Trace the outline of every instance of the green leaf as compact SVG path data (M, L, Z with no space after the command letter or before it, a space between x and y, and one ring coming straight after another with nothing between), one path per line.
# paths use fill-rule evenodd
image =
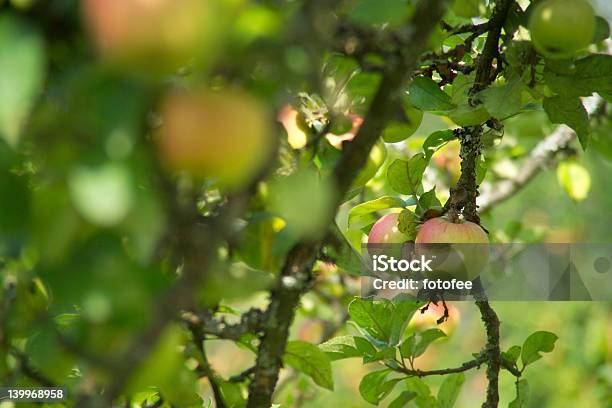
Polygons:
M219 384L220 392L223 400L228 407L242 407L246 406L245 390L245 386L244 384L226 381L220 381Z
M606 19L600 16L596 16L596 20L595 33L592 42L595 43L605 40L610 37L610 27Z
M585 150L588 142L589 127L588 114L578 97L571 98L562 96L555 96L553 97L544 99L543 106L551 122L558 124L564 123L573 129L576 133L583 148Z
M342 268L347 273L359 276L362 265L361 257L358 251L360 249L362 233L352 229L348 229L343 234L335 223L328 229L331 236L330 242L322 248L324 254L334 259L338 267ZM351 241L352 237L358 237L358 245Z
M349 13L349 19L357 23L365 25L382 24L387 23L393 25L397 25L406 20L409 15L410 9L406 1L398 0L358 0L353 8Z
M401 354L402 358L408 358L413 356L416 343L416 333L411 333L401 344L399 349Z
M480 93L483 97L486 110L494 117L500 120L505 119L517 113L521 110L521 93L523 86L522 82L518 79L509 82L503 85L489 88Z
M404 209L400 214L398 218L398 227L399 231L407 235L407 240L414 240L417 234L419 225L419 220L415 213L408 209Z
M442 205L436 196L435 187L430 190L422 194L419 198L419 205L424 211L432 207L441 207Z
M505 352L501 352L502 358L503 358L507 361L512 364L516 364L521 353L521 347L517 345L515 345L511 347Z
M476 180L477 184L479 184L483 181L486 176L490 163L491 162L486 160L484 155L481 155L481 158L477 161L476 165Z
M591 182L591 178L587 169L580 164L572 161L566 161L559 164L557 168L557 178L559 183L573 201L578 202L583 201L587 197L590 190Z
M444 332L436 328L432 328L420 333L419 334L420 339L417 343L414 349L414 357L418 357L422 355L433 341L446 336Z
M362 203L354 207L349 211L348 220L348 224L349 228L359 229L370 224L371 214L378 211L393 208L402 208L407 204L399 197L385 196L377 199Z
M287 345L283 359L284 363L311 377L317 385L333 391L333 381L330 361L326 354L315 345L304 341L289 341Z
M386 343L389 341L389 337L391 333L391 327L394 305L387 299L374 300L368 299L356 298L348 305L348 311L351 319L373 337Z
M442 131L437 131L429 135L426 139L423 144L423 151L424 149L426 159L429 160L435 152L452 140L456 138L452 130L440 130Z
M545 331L539 331L531 334L525 341L522 348L521 357L524 367L540 359L542 356L539 352L551 352L558 337L558 336L553 333Z
M404 102L403 105L404 120L400 121L393 121L389 123L382 133L383 140L387 143L395 143L403 141L414 134L420 126L423 118L423 111L413 107L408 103Z
M376 354L377 350L371 342L365 338L361 337L354 337L354 340L356 348L363 354L361 355L372 355Z
M436 82L430 78L422 76L419 76L413 80L409 87L409 100L412 105L422 110L429 111L447 111L452 109L456 106L451 102L451 97L440 89Z
M576 61L573 67L566 67L554 61L547 60L544 72L544 79L546 83L552 90L561 95L566 96L589 96L594 92L598 92L603 96L612 94L612 56L605 54L592 54Z
M45 73L45 52L43 39L37 32L20 20L5 13L0 19L0 136L11 146L15 147L18 143L23 125L43 85Z
M418 395L414 392L410 391L403 391L400 395L393 400L389 405L388 408L401 408L406 407L406 404L415 398Z
M392 318L390 332L389 342L388 344L392 346L398 345L404 332L407 326L416 311L417 311L421 304L413 299L404 299L400 297L396 297L393 301L394 308Z
M355 336L348 336L341 336L333 338L319 345L319 349L326 353L329 359L333 361L349 358L364 356L364 352L358 349L355 343Z
M363 362L365 364L381 360L393 360L396 355L396 348L391 346L387 346L382 348L382 349L375 352L374 354L364 355Z
M482 104L471 106L468 101L459 104L456 108L449 111L448 116L453 122L460 126L470 126L482 124L488 120L491 116Z
M413 391L420 397L430 397L431 393L429 386L421 379L417 377L411 377L406 379L405 383L408 390Z
M480 15L480 9L479 7L482 1L478 0L454 0L452 7L452 11L458 16L468 18L475 17Z
M400 351L404 357L411 357L415 358L421 356L433 341L446 336L444 332L435 328L433 328L420 333L414 333L404 341L400 347Z
M370 373L363 377L360 383L359 388L360 393L365 400L371 404L376 405L392 391L394 387L401 379L394 379L387 381L386 378L391 371L388 368L383 370L377 371Z
M418 153L412 157L408 162L397 158L389 167L387 171L388 180L392 188L400 194L408 194L417 195L420 188L423 174L428 162L423 153Z
M447 375L444 380L440 387L438 394L438 403L437 408L452 408L456 401L462 386L465 380L465 376L464 373L452 373L454 374Z
M509 404L508 408L526 408L529 396L529 386L527 380L523 379L518 381L517 390L517 394L515 399Z
M416 407L421 408L436 408L436 401L435 397L431 395L431 392L428 386L424 381L416 377L412 377L405 380L406 388L408 390L417 393L417 396L414 400Z

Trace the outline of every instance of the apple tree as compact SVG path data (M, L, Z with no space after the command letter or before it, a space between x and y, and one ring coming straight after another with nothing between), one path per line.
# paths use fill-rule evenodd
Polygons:
M611 161L609 112L612 93L609 15L602 3L583 0L345 0L341 1L151 0L10 0L0 7L0 384L12 387L64 387L67 397L61 404L80 407L299 407L321 390L334 390L334 373L342 360L357 359L365 367L354 395L343 401L361 406L453 407L470 372L484 370L481 398L469 406L497 407L505 397L512 408L529 407L528 368L554 349L558 337L545 326L518 341L505 339L505 319L486 298L464 304L478 313L482 322L481 347L467 353L458 365L420 368L429 347L442 346L461 324L459 306L435 298L426 303L401 295L391 300L360 297L360 257L368 244L415 242L513 242L518 229L493 227L488 215L496 206L513 198L547 168L557 169L558 185L576 204L587 198L592 177L581 159L586 148ZM500 395L500 384L507 375L515 383L513 396ZM241 351L249 356L242 366L231 365ZM534 233L522 238L536 243L544 238ZM235 351L223 353L216 345L222 342Z

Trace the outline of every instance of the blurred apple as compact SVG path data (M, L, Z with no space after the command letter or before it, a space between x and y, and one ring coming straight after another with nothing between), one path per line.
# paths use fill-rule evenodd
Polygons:
M448 311L448 319L440 324L436 323L444 314L444 307L441 301L436 304L430 303L427 309L423 313L419 310L415 313L409 324L409 328L420 332L433 328L437 328L443 331L448 336L452 335L455 331L461 318L460 312L454 305L447 303Z
M308 128L305 122L297 110L295 110L292 106L288 104L282 107L277 117L278 121L281 122L287 133L289 145L295 149L300 149L306 146L308 139Z
M201 64L212 58L219 50L224 31L230 22L228 9L225 2L218 0L82 0L83 21L102 56L123 67L149 73L156 72L167 73L187 64Z
M262 168L271 151L273 143L272 134L265 112L254 99L244 94L235 92L214 92L206 90L180 91L171 94L164 100L161 110L163 122L157 141L161 159L168 169L176 171L187 171L196 176L214 178L224 187L230 189L239 188L252 180Z
M353 188L361 187L367 183L376 173L386 158L386 149L384 143L380 141L375 144L370 153L365 166L358 174L353 183ZM337 149L341 150L343 142L353 140L363 122L363 118L355 114L351 114L347 116L351 119L352 127L348 132L338 135L331 133L326 134L325 136L329 143Z
M455 185L459 179L461 172L461 160L459 156L460 144L459 140L452 140L433 154L432 159L434 165L447 175L448 180L447 181L448 185Z
M320 320L312 319L307 319L302 322L298 330L297 337L300 340L305 341L316 344L320 341L322 336L324 332L324 326Z

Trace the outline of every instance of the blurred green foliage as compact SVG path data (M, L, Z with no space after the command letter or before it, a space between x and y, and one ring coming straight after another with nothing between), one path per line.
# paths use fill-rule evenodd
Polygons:
M528 2L523 1L505 25L503 75L479 96L484 104L473 107L469 99L475 76L448 64L472 65L484 42L479 35L461 55L445 55L446 63L423 58L419 74L402 93L402 103L338 211L334 227L326 225L336 188L328 179L347 143L359 130L385 68L385 53L354 52L360 30L370 34L386 53L414 9L414 1L343 0L334 6L309 6L309 1L206 1L214 12L194 23L210 22L195 48L172 49L172 35L158 44L161 28L139 20L123 25L145 27L143 54L119 61L103 47L82 10L83 3L104 4L93 0L14 0L0 5L0 386L28 387L53 384L68 387L68 406L79 406L78 397L104 395L98 392L113 383L119 357L159 318L156 307L185 271L185 237L195 230L215 236L214 221L234 196L213 178L197 178L187 171L167 172L157 143L164 121L157 108L170 91L204 86L218 93L237 89L256 98L271 124L283 105L295 110L306 139L304 145L295 149L279 123L274 132L276 155L261 167L268 175L255 186L248 185L260 175L246 174L243 187L251 195L243 214L225 221L232 239L222 238L204 275L204 285L192 288L197 307L228 323L240 323L242 311L264 306L288 252L298 240L324 239L311 290L302 298L292 330L275 399L282 406L325 406L362 407L383 400L389 406L475 406L485 387L484 370L442 377L399 379L379 363L401 352L420 369L452 367L470 359L484 344L483 328L473 304L458 303L456 332L445 326L421 330L409 325L417 303L397 300L372 304L359 299L358 254L371 225L389 209L410 208L420 214L446 200L459 172L459 149L454 143L456 127L487 123L478 175L483 190L515 175L533 147L563 122L577 131L580 139L563 148L550 166L515 195L482 214L482 222L495 242L610 242L612 139L608 105L588 116L579 98L596 93L610 101L610 59L604 43L610 26L600 16L594 45L576 55L575 63L545 60L533 52L524 22ZM523 342L535 331L556 333L537 341L535 352L555 350L524 372L530 393L524 407L612 407L612 306L608 303L495 303L502 322L502 349L523 345L522 362L531 361ZM230 340L214 335L201 339L178 317L163 326L140 364L132 368L116 402L128 406L212 406L211 378L228 407L244 407L248 378L229 380L253 365L259 335L250 331ZM491 16L490 1L455 0L443 20L453 26L483 22ZM440 28L427 40L433 53L447 52L465 42L470 34L452 35ZM500 389L503 407L515 400L515 378L503 372ZM334 37L345 24L356 30L341 41ZM162 19L164 30L180 34L181 28ZM426 72L434 63L440 70ZM489 120L504 122L502 129ZM227 151L224 160L235 160Z

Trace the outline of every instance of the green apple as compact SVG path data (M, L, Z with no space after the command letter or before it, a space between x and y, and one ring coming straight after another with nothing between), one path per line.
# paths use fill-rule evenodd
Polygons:
M585 47L591 43L594 37L596 22L593 7L585 0L544 0L537 4L529 19L529 28L534 46L541 54L551 58L569 58L577 51Z

